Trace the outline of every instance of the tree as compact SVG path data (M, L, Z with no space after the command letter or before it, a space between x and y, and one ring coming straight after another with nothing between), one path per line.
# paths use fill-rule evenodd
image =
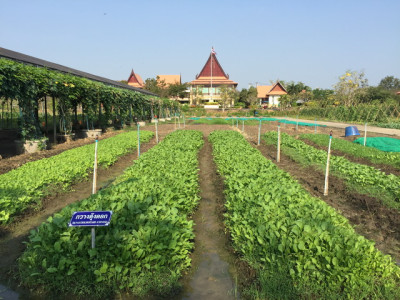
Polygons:
M285 88L289 95L295 95L301 93L303 90L307 92L311 92L312 89L308 86L301 82L299 82L295 83L294 81L284 82L285 81L280 81L280 82Z
M187 95L187 83L182 84L178 83L174 84L172 84L168 86L168 93L169 97L178 98L184 99Z
M237 100L239 96L238 92L234 88L226 86L227 85L222 85L220 88L220 98L218 101L222 107L223 111L232 103L234 104L236 100Z
M285 94L287 95L283 95L279 98L280 106L280 110L281 110L292 107L293 103L296 101L296 97L297 96L293 95Z
M149 91L160 96L161 98L165 98L168 97L168 89L167 85L164 80L160 80L159 76L158 75L156 79L152 78L148 78L145 80L145 84L144 89Z
M359 101L360 97L365 93L367 85L368 87L368 82L366 78L364 78L364 72L359 73L355 71L348 70L345 74L339 77L339 81L334 87L336 99L339 103L345 106L349 106L356 105Z
M381 80L378 87L382 88L386 90L393 91L400 91L400 79L396 78L393 76L387 76Z
M199 105L200 104L202 99L203 99L203 94L202 92L203 86L199 85L200 86L196 86L192 87L192 89L193 101L195 105Z
M252 86L248 88L248 90L246 102L245 102L249 107L253 107L258 105L257 90L257 88Z
M145 81L144 89L149 91L155 94L160 95L160 87L158 85L157 79L151 78L147 78Z

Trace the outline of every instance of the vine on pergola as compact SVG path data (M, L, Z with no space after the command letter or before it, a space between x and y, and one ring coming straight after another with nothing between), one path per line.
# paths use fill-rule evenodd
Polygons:
M177 112L179 109L178 104L174 101L156 98L139 92L112 86L80 77L55 71L42 67L37 67L2 58L0 58L0 97L5 101L12 99L17 100L20 111L20 130L24 140L40 139L43 135L40 128L38 113L39 101L47 96L57 99L57 110L60 117L61 131L66 134L71 132L72 126L77 120L77 106L82 106L84 116L87 129L93 129L95 120L97 120L97 126L103 128L111 124L120 126L135 121L147 120L153 117L152 109L155 105L159 109Z

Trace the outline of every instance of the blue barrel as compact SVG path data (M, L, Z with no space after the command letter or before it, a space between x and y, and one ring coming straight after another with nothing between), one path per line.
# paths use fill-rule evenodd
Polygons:
M360 135L360 134L357 127L355 126L350 126L345 128L345 137L349 136Z

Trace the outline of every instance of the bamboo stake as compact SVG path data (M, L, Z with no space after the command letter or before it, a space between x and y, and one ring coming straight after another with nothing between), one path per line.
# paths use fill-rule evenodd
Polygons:
M280 132L280 125L278 125L278 132L277 147L277 161L279 164L280 160L280 135L281 137Z
M325 196L329 195L328 194L328 184L329 176L330 158L331 152L332 134L332 130L330 133L330 137L329 141L327 157L326 171L325 178L324 195Z
M364 134L364 148L366 146L367 134L367 123L365 123Z

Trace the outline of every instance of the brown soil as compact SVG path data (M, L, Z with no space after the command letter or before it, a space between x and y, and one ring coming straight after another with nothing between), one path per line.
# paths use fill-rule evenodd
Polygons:
M388 208L382 204L381 200L351 191L347 188L344 181L333 176L329 177L329 196L323 196L324 182L324 174L320 171L312 167L304 167L294 161L287 156L281 153L280 163L276 163L277 148L274 146L268 146L263 142L257 147L258 133L258 129L254 126L248 126L245 130L248 139L254 147L260 150L263 155L277 164L278 167L287 172L308 190L310 194L323 200L336 209L344 216L348 219L358 233L375 242L377 248L384 253L392 256L395 261L400 262L400 212L396 210ZM290 135L297 132L293 130L288 132Z

